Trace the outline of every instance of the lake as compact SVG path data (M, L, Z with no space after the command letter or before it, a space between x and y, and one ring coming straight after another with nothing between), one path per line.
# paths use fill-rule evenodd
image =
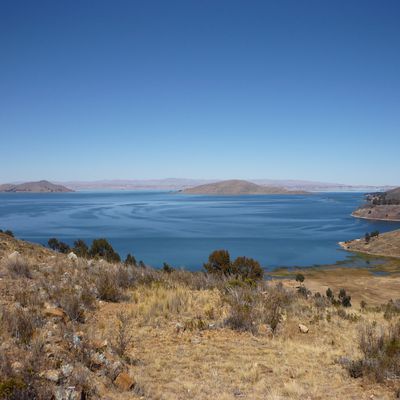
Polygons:
M18 238L44 244L52 236L71 244L78 238L90 241L94 238L106 237L123 257L130 251L139 260L144 260L147 264L158 267L165 261L176 267L184 266L192 270L200 269L211 251L222 248L230 250L232 256L244 255L255 258L267 269L282 266L306 266L337 263L347 259L349 254L338 247L337 242L359 237L373 230L385 231L400 228L400 223L368 221L353 218L349 214L363 202L363 193L322 193L307 195L210 196L194 196L165 192L114 191L110 192L85 192L48 194L0 193L0 229L12 229Z

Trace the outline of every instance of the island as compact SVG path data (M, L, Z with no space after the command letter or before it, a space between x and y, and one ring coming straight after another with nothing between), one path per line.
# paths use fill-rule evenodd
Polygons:
M179 192L185 194L214 195L259 195L288 194L308 194L310 192L289 190L282 187L270 186L263 186L244 180L227 180L219 182L201 185L185 189Z
M400 221L400 187L384 192L369 193L366 196L367 203L362 206L353 212L352 216L360 218L375 220Z
M61 193L74 192L73 190L66 187L62 185L54 184L46 180L42 180L40 181L32 182L28 182L20 184L4 184L0 185L0 192L22 193L26 192L33 193Z

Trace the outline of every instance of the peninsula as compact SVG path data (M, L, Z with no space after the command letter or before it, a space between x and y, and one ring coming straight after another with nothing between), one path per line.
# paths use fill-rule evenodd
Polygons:
M46 180L42 180L40 181L32 182L28 182L20 184L6 184L0 185L0 192L11 192L15 193L19 192L42 193L59 193L72 192L74 191L62 185L54 184Z
M344 242L339 242L339 245L344 249L348 251L357 252L378 256L391 257L396 258L400 258L400 230L393 231L381 234L367 234L365 238L357 239Z
M186 194L222 195L241 195L284 194L309 194L305 191L292 191L281 187L269 186L263 186L244 180L226 180L224 181L201 185L182 190L181 193Z
M384 192L371 193L366 196L367 203L356 210L352 214L353 217L377 220L400 221L400 187L395 189Z

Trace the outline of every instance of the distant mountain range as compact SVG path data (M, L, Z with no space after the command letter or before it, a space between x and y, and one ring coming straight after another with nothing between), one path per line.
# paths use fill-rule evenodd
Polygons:
M185 194L196 194L219 195L247 195L270 194L306 194L310 192L302 191L290 191L282 187L268 186L263 186L255 184L255 183L243 180L227 180L220 182L205 184L182 190L181 192Z
M64 185L75 190L168 190L173 191L182 190L205 184L220 182L223 180L211 179L192 179L168 178L166 179L158 179L142 180L138 179L126 180L110 180L88 181L78 181L58 182ZM319 192L324 191L328 192L341 191L357 191L370 192L388 190L395 187L393 186L354 185L298 180L283 180L261 179L247 179L247 181L263 186L271 186L283 188L289 190Z
M143 190L180 191L202 185L220 182L223 180L209 179L196 179L168 178L166 179L158 179L140 180L140 179L85 181L80 181L56 182L52 183L45 181L21 183L21 182L0 185L0 191L16 192L62 192L88 190ZM247 179L247 181L263 187L272 187L284 189L291 191L325 192L346 191L371 192L386 191L395 187L392 186L352 185L333 183L298 180Z
M44 193L48 193L52 192L57 193L72 192L74 191L62 185L54 184L50 182L45 180L34 182L29 182L18 184L6 184L0 185L0 192L25 192Z

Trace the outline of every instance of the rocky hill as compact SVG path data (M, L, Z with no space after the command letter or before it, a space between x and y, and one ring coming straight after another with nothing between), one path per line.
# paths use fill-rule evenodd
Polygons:
M352 215L355 217L369 219L379 220L383 220L400 221L400 188L396 188L385 192L380 192L367 194L366 197L367 203L362 206L353 212Z
M188 194L220 195L250 195L273 194L308 194L304 191L291 191L281 187L263 186L244 180L228 180L224 181L197 186L183 190L181 193Z
M62 185L57 185L45 180L34 182L28 182L20 184L6 184L0 185L0 192L22 192L43 193L59 193L72 192L74 191Z

